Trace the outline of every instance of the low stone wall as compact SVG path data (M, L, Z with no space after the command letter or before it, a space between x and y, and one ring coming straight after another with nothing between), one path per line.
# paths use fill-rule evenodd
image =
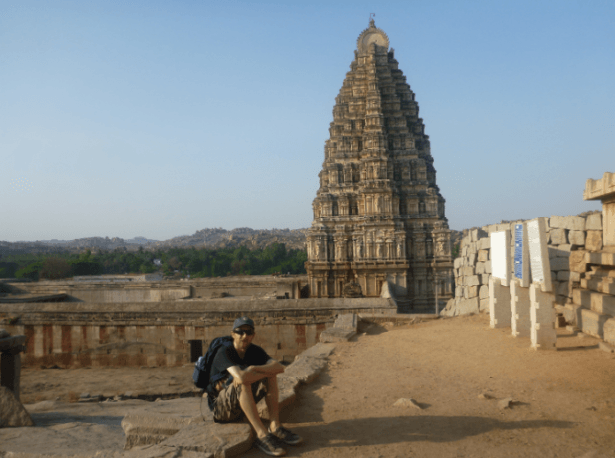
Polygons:
M523 222L523 219L509 223L495 224L465 231L460 246L460 256L454 260L455 290L455 298L448 303L442 314L448 316L470 313L487 312L489 308L489 295L488 286L491 273L490 242L489 233L507 230L511 231L511 259L514 258L514 226ZM553 216L545 218L553 287L557 304L563 305L571 301L573 288L579 287L580 273L570 271L569 260L571 252L579 250L599 251L602 247L602 214L598 212L576 216Z
M26 282L4 282L3 287L8 292L16 294L48 295L59 294L67 294L70 302L106 303L157 302L188 298L203 299L225 295L239 297L281 297L293 299L299 299L301 288L307 284L307 276L294 275L292 276L241 276L171 281L131 282L88 281L73 280Z
M378 298L335 299L241 300L234 297L214 300L195 300L115 304L63 302L35 303L0 303L0 320L10 333L26 335L26 351L23 355L23 364L27 366L37 365L71 367L98 366L174 366L191 362L204 353L213 338L229 334L234 319L241 315L250 315L255 321L259 329L255 341L276 359L290 361L300 352L317 343L321 332L333 325L336 316L343 313L395 314L397 309L393 300Z

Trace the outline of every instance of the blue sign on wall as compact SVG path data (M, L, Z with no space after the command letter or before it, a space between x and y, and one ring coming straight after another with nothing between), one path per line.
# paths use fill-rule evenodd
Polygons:
M523 255L523 224L516 224L514 232L514 242L515 246L514 255L514 274L518 279L522 279Z

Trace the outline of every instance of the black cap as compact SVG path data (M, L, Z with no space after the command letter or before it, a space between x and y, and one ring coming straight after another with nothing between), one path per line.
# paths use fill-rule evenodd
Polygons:
M246 316L241 316L243 317L238 318L234 321L233 328L233 329L237 329L243 325L247 325L253 328L255 327L254 322L253 320Z

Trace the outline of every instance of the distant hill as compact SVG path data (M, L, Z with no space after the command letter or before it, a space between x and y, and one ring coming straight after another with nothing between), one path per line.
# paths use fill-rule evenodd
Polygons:
M163 249L175 247L216 248L245 246L252 249L266 247L276 242L286 244L287 248L304 250L307 229L265 229L257 230L249 228L237 228L230 231L220 228L198 230L194 235L181 236L163 241L152 240L141 236L130 239L124 239L117 237L92 237L70 240L59 240L55 239L31 242L24 241L14 242L0 241L0 255L32 253L47 253L51 254L64 251L74 251L78 252L88 249L108 250L123 249L134 251L141 247L146 250Z

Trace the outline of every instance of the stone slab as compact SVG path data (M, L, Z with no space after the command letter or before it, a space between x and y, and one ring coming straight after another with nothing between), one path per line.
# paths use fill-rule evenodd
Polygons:
M551 228L562 228L570 230L582 231L585 230L585 218L577 216L551 216L549 224Z
M603 338L605 342L615 345L615 318L609 318L604 322L603 329Z
M30 415L15 396L12 391L5 387L0 386L0 428L11 427L17 427L34 426L34 423Z
M580 311L579 321L577 325L584 333L603 339L604 337L604 325L612 316L601 314L589 309L581 308Z
M511 323L511 318L510 287L504 286L501 284L500 280L493 277L491 277L489 281L489 300L490 326L494 328L510 327Z
M325 343L330 343L343 342L347 341L353 337L357 333L351 330L331 328L324 331L320 334L320 342Z
M348 313L350 314L345 314L339 315L336 319L334 323L334 328L349 330L357 332L358 324L359 319L357 314L353 313Z
M554 295L547 292L543 292L538 284L532 284L530 287L530 296L531 306L530 310L531 332L531 348L537 350L556 350L557 335L555 329L555 324Z
M555 245L566 244L568 243L567 235L566 234L566 230L562 228L558 228L556 229L552 229L550 233L551 244Z
M161 445L174 448L179 451L190 451L205 454L210 454L217 458L220 457L230 457L239 455L245 452L251 448L254 441L254 434L251 427L248 423L232 423L226 424L212 423L210 424L195 424L187 426L173 436L161 443Z
M529 295L529 288L523 287L521 285L521 280L513 279L510 286L511 302L511 334L515 337L525 337L529 338L531 335L531 320L530 315L531 303Z

